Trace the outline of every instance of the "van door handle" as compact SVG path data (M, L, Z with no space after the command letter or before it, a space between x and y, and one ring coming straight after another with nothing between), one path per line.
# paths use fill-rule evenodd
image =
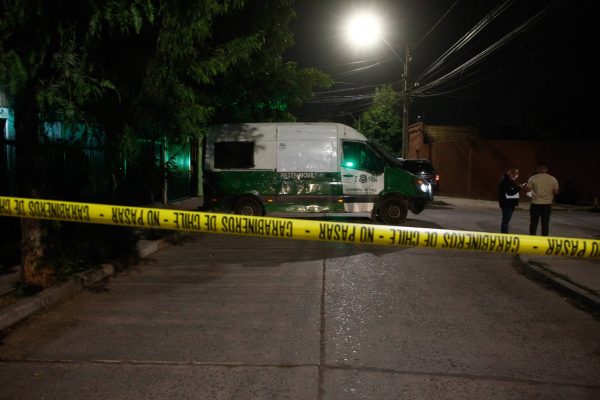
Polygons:
M344 174L343 177L352 177L355 175L348 174Z

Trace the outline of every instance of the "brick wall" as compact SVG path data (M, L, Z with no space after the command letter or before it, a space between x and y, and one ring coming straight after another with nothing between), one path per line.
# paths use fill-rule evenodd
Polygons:
M557 196L557 202L568 204L593 204L600 199L600 169L596 166L600 157L600 142L549 142L506 140L485 140L443 141L427 144L424 139L422 126L413 125L410 132L411 136L409 158L429 158L440 175L440 195L493 200L497 198L498 183L504 172L510 168L518 168L520 172L519 182L524 182L533 174L538 163L543 162L548 165L550 173L558 179L561 193ZM523 194L521 198L525 201L529 199Z

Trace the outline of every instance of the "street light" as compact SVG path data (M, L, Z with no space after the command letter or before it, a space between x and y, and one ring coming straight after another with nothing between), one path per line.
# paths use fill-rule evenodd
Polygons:
M383 34L382 21L378 15L372 12L360 12L354 14L348 19L344 28L346 38L354 45L361 48L374 46L380 41L384 42L392 52L401 62L403 66L403 120L402 143L402 157L407 159L409 146L408 127L409 112L408 105L409 98L408 87L408 81L410 54L408 43L405 47L405 60L400 56L385 38Z
M372 13L358 13L351 16L347 21L345 28L345 34L351 43L359 47L370 47L377 43L382 37L381 27L382 25L378 16Z

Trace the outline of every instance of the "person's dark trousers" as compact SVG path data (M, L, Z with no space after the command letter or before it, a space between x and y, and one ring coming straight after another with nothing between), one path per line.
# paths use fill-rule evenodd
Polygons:
M513 206L502 206L501 208L502 212L501 231L501 233L508 233L509 231L509 223L512 217L515 207Z
M536 235L538 223L541 218L541 230L542 236L549 236L549 225L552 208L551 204L546 205L546 204L541 205L539 204L530 204L530 229L529 231L530 235Z

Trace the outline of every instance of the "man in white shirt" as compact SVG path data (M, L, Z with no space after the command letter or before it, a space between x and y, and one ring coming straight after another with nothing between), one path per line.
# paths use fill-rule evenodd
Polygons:
M542 236L549 236L549 226L550 218L554 196L558 193L559 185L555 177L547 173L549 168L544 164L540 164L537 169L537 174L530 177L527 183L527 190L531 191L532 199L530 207L530 235L536 235L537 231L538 222L541 218Z

